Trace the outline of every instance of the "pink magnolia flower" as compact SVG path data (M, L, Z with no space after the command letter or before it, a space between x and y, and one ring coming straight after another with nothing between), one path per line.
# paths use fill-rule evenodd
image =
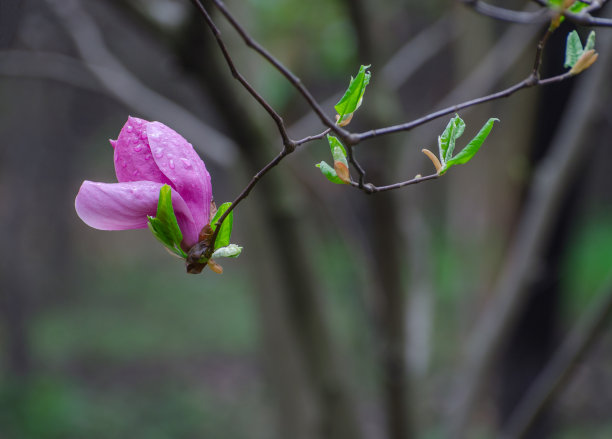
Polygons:
M150 122L129 116L116 141L109 140L114 149L115 169L118 183L103 183L84 181L76 197L75 206L78 215L88 225L99 230L119 230L147 228L147 215L155 217L161 187L167 183L172 189L172 203L183 238L182 246L187 249L198 242L199 231L209 222L212 193L210 176L203 162L190 144L180 135L160 122Z

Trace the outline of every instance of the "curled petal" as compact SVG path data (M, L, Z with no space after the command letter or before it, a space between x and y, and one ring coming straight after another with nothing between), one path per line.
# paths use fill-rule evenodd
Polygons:
M129 117L126 123L123 127L116 141L110 140L114 150L115 171L119 182L141 181L145 180L160 183L171 184L165 176L160 170L153 158L147 137L146 127L150 122L137 118Z
M119 230L147 228L147 215L155 216L162 183L143 181L116 183L100 183L88 181L84 181L75 200L75 206L78 216L89 226L102 230ZM178 224L183 234L184 242L188 247L196 243L199 230L196 226L190 211L182 197L173 190L172 195L172 202Z
M198 230L208 223L210 206L212 199L212 193L210 176L203 162L190 144L181 136L170 128L159 122L152 122L145 125L149 144L155 161L160 170L170 182L171 186L180 194L191 211Z

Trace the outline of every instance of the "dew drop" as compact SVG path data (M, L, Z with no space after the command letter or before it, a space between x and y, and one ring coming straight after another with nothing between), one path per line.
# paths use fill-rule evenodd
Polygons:
M141 151L142 147L141 145L137 145L134 147L134 151L137 152Z
M132 125L128 125L126 128L127 132L131 132L133 129Z
M121 164L122 168L126 168L127 166L127 162L123 161Z
M169 164L170 169L174 169L175 167L174 161L172 159L171 161L170 159Z
M146 154L145 156L145 160L147 160L147 161L151 159L152 155L151 157L151 154Z
M139 175L139 171L138 170L134 170L133 175L135 177Z
M191 163L188 159L184 158L182 158L180 159L182 164L185 169L190 169L192 168L192 164Z
M158 159L159 158L163 157L163 149L161 148L157 148L156 153L155 151L155 155Z

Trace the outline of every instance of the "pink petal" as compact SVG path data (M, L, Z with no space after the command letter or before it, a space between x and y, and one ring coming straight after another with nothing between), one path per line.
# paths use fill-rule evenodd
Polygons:
M190 144L181 136L170 128L159 122L150 122L146 127L149 143L154 159L162 173L170 180L172 186L179 193L191 210L196 226L200 228L209 223L209 212L212 199L212 193L210 176L203 162Z
M152 216L156 215L159 194L162 183L143 181L116 183L100 183L88 181L84 181L75 200L75 206L78 216L88 225L99 230L122 230L143 228L147 227L147 215ZM172 190L172 201L179 226L183 234L184 242L188 247L196 243L200 229L195 225L190 211L185 202L179 194Z
M115 171L119 182L141 181L146 180L161 183L169 184L170 182L159 169L153 158L146 134L146 125L150 122L137 118L129 117L126 123L122 129L116 141L110 140L114 150Z

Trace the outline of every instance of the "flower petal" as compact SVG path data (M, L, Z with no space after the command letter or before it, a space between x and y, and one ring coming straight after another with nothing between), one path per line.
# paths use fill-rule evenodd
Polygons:
M78 216L88 225L99 230L119 230L147 228L147 215L155 216L162 183L143 181L116 183L100 183L88 181L84 181L75 200L75 206ZM172 190L172 201L177 221L182 232L184 242L188 247L196 243L199 231L194 222L190 211L185 202L177 192Z
M171 184L165 176L159 169L153 158L147 138L146 129L146 125L150 122L130 116L121 131L116 141L110 140L114 150L115 171L119 182L141 181L146 180L160 183Z
M209 223L209 212L212 199L212 193L210 176L203 162L190 144L181 136L170 128L159 122L151 122L145 126L150 147L155 161L160 170L170 181L172 186L179 193L191 210L196 226L200 228Z

